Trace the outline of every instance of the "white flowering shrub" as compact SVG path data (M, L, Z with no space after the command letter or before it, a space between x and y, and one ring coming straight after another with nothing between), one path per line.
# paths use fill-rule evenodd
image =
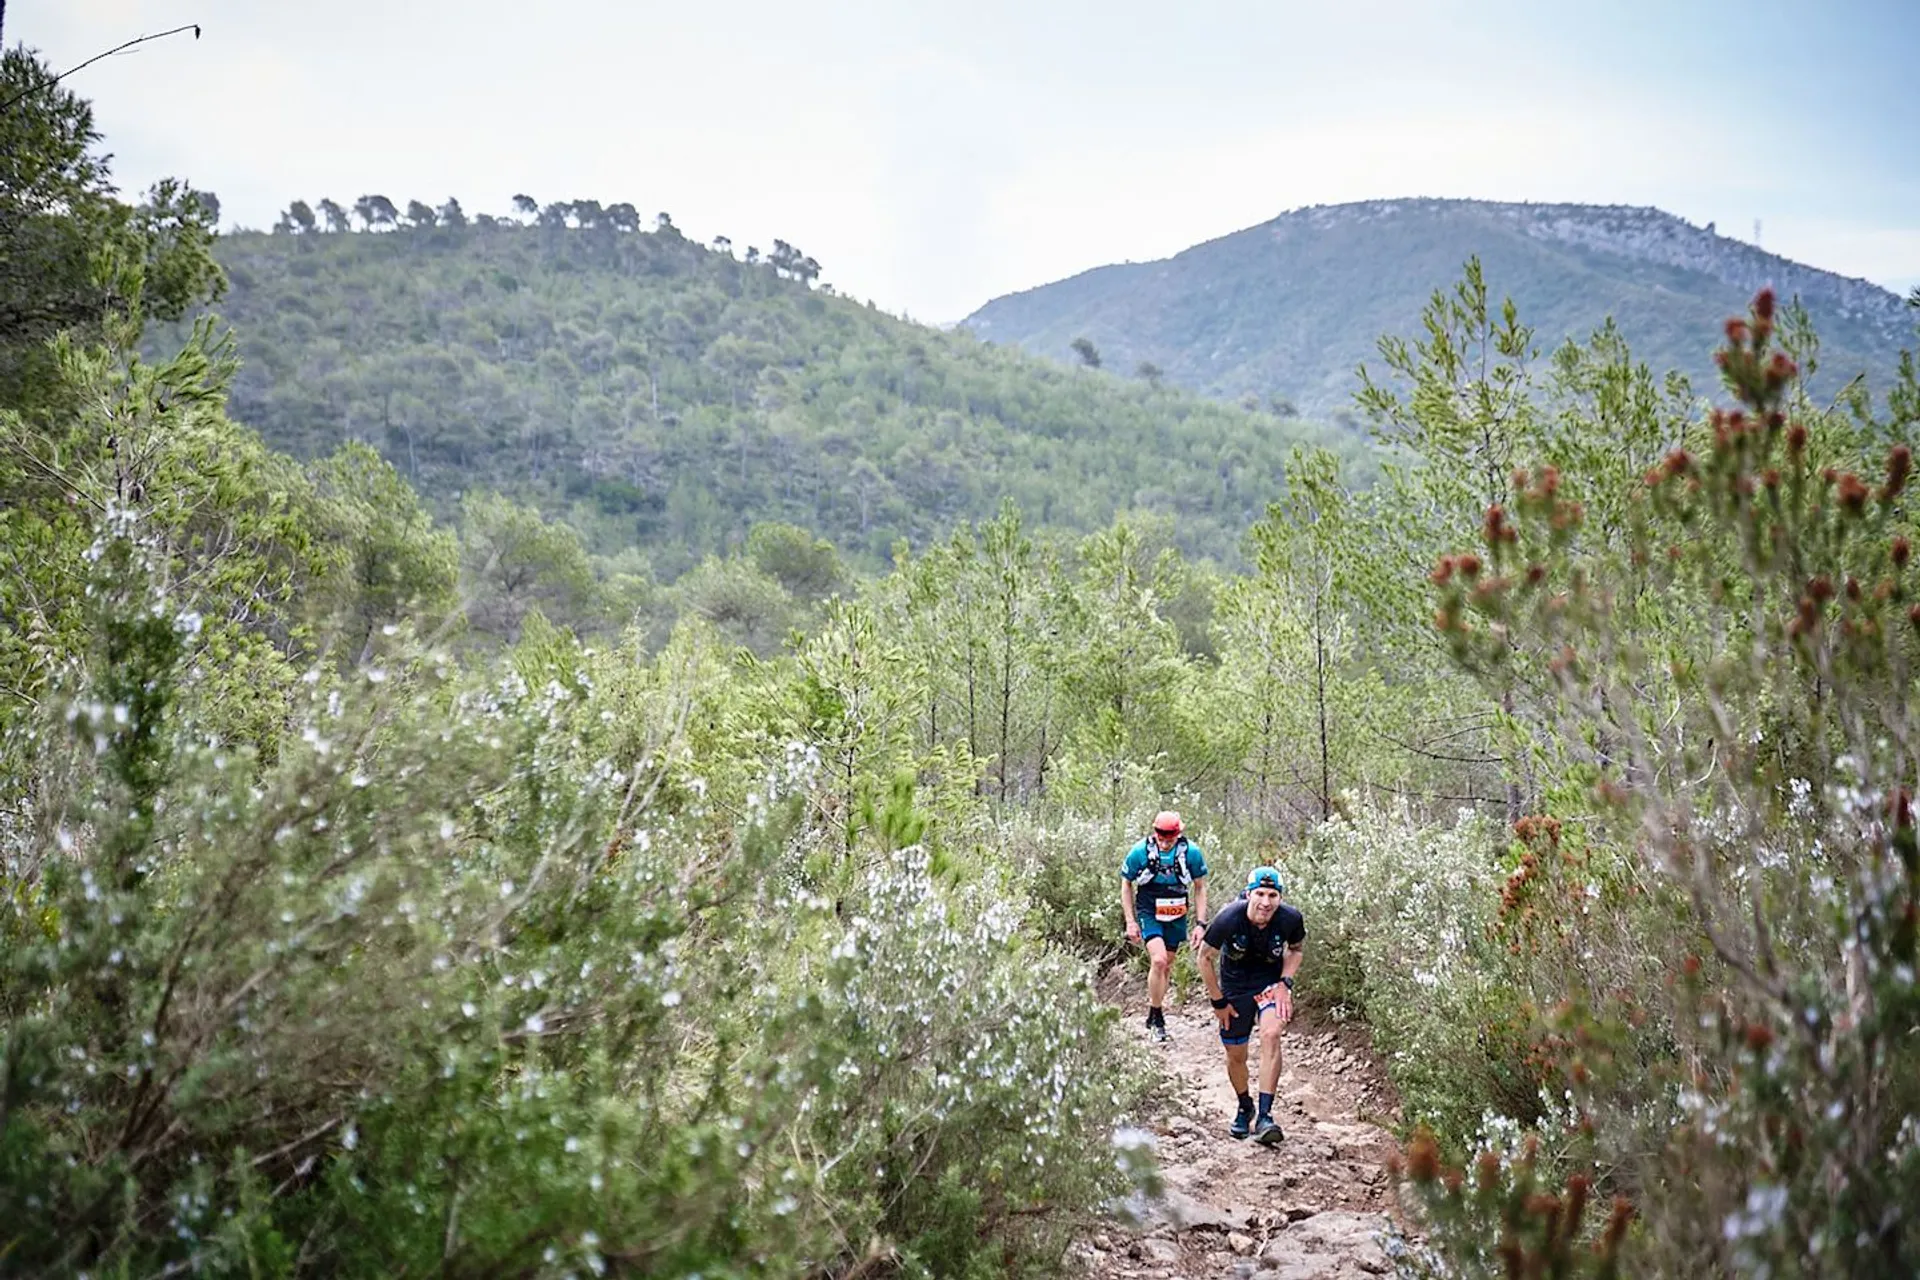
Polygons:
M1133 1078L1079 967L1030 943L1015 876L1005 867L932 874L927 848L859 844L832 897L809 895L793 879L823 773L807 744L731 733L745 689L693 632L653 659L585 652L562 634L538 627L495 677L466 679L433 654L396 650L341 679L317 668L280 709L272 758L208 730L177 624L127 563L133 594L101 591L101 646L90 681L7 744L9 758L34 760L45 820L5 826L8 893L0 903L0 1241L9 1271L25 1274L444 1274L785 1276L881 1263L931 1276L995 1275L1047 1265L1065 1223L1127 1184L1132 1166L1107 1151ZM917 829L910 784L873 838Z
M1349 795L1340 814L1318 827L1281 867L1289 899L1301 908L1308 923L1310 958L1302 973L1303 990L1357 1007L1370 1023L1410 1122L1424 1123L1463 1142L1473 1134L1486 1108L1506 1111L1530 1105L1536 1088L1517 1074L1512 1056L1517 1010L1506 954L1491 935L1499 908L1505 849L1498 824L1463 809L1451 825L1422 825L1402 800L1379 806Z
M955 892L933 874L929 852L915 845L896 852L866 876L856 902L844 917L817 903L792 925L794 942L767 971L761 1017L771 1019L798 996L806 1033L781 1068L817 1077L822 1085L802 1100L796 1140L821 1178L809 1191L830 1206L858 1205L881 1235L899 1242L900 1261L910 1270L933 1274L1001 1275L1060 1257L1062 1216L1049 1209L1097 1203L1127 1186L1121 1167L1099 1153L1149 1075L1135 1045L1116 1034L1114 1012L1097 1000L1082 964L1031 939L1037 919L1009 869L990 866Z

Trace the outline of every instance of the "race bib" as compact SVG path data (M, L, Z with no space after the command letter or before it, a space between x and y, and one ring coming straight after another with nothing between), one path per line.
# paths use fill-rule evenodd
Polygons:
M1168 899L1163 897L1155 902L1155 920L1166 921L1182 919L1187 915L1187 900L1183 898Z

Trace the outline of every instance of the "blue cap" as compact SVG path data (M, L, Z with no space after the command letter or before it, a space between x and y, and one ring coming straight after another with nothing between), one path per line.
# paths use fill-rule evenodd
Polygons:
M1262 888L1268 888L1280 893L1285 892L1279 872L1272 866L1259 866L1250 873L1247 883L1247 892Z

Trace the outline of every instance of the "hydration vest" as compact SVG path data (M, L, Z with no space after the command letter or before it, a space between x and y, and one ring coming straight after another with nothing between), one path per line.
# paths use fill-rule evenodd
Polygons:
M1156 877L1169 868L1169 861L1177 874L1183 889L1189 888L1193 880L1187 861L1188 842L1183 834L1170 850L1162 851L1151 837L1145 840L1147 860L1143 870L1133 878L1135 886L1145 886L1152 883Z

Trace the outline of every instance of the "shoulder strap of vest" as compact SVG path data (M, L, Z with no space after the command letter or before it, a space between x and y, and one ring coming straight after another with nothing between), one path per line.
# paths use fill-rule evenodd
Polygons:
M1150 839L1141 841L1141 847L1144 857L1142 869L1134 875L1132 882L1137 886L1144 886L1152 882L1159 872L1158 851Z
M1191 886L1193 879L1187 858L1188 842L1183 835L1171 851L1162 851L1150 838L1144 842L1146 859L1142 869L1134 878L1135 885L1145 885L1153 881L1165 867L1166 854L1171 853L1173 866L1183 887Z

